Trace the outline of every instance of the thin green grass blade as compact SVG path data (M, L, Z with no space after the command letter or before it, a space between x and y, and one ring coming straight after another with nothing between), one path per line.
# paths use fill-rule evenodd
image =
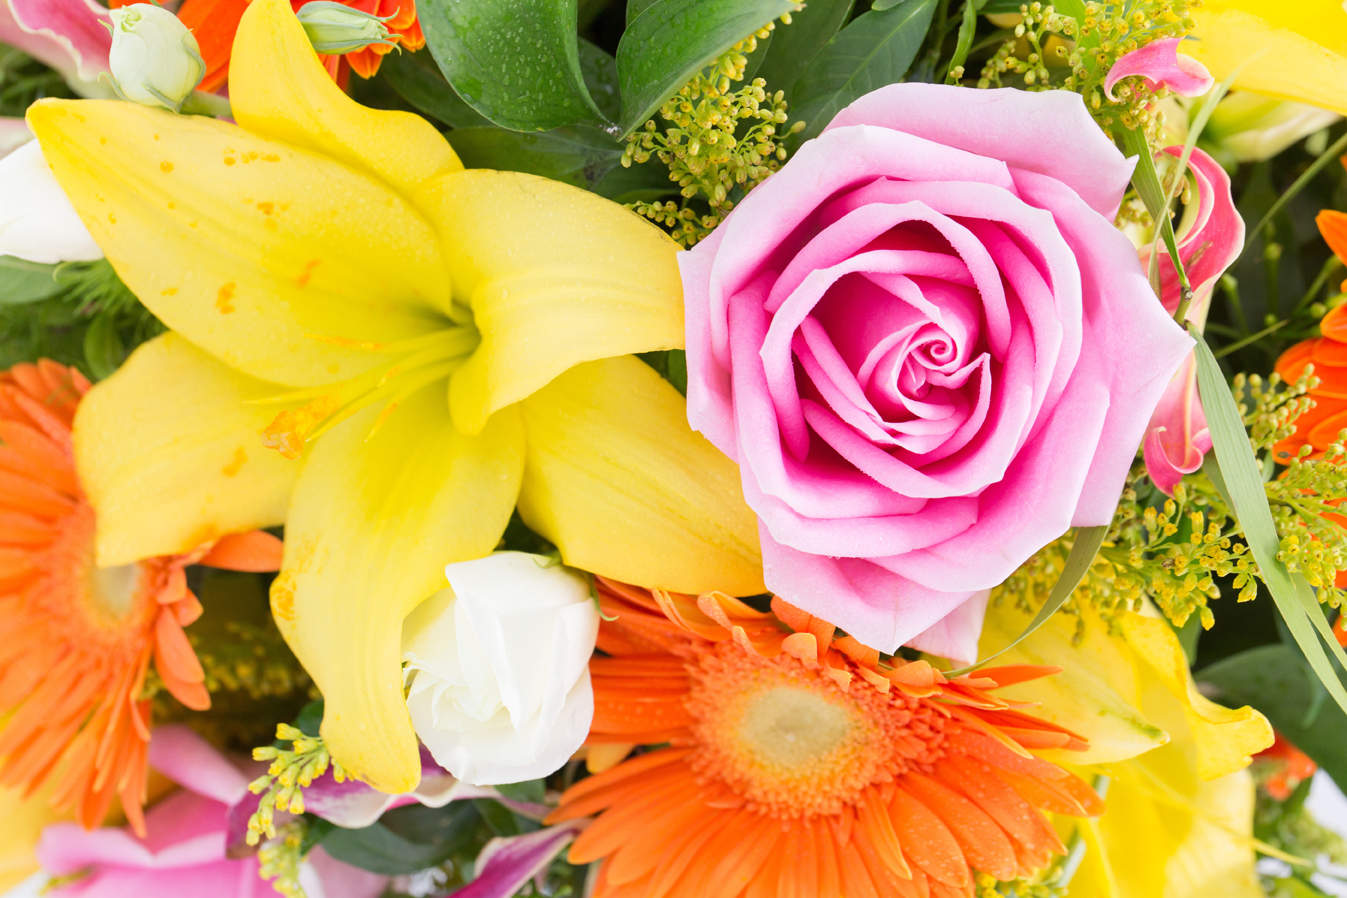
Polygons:
M1107 526L1077 528L1075 541L1059 577L1043 606L1027 626L1011 643L992 655L970 666L947 672L946 677L961 676L980 668L1016 646L1044 624L1062 605L1080 583L1091 566L1108 530Z
M1190 325L1188 330L1195 338L1199 393L1212 439L1217 475L1212 478L1236 516L1249 547L1278 610L1312 669L1339 706L1347 712L1347 692L1323 649L1326 642L1346 667L1347 659L1331 632L1310 586L1299 573L1291 573L1278 558L1279 542L1264 488L1264 482L1241 419L1236 402L1221 373L1217 361L1199 332Z

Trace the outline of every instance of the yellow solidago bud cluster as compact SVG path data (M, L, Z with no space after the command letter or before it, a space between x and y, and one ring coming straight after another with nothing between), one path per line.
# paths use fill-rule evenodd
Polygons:
M247 843L256 846L264 834L268 839L277 839L277 830L274 824L274 812L278 810L298 815L304 813L303 789L309 786L331 766L337 783L344 782L348 775L338 762L332 760L321 736L309 737L297 728L286 724L277 726L277 740L292 742L292 751L269 745L253 749L253 760L272 760L268 772L251 783L248 788L254 794L264 794L258 810L249 818Z
M1185 478L1167 498L1147 480L1143 463L1132 469L1107 536L1089 571L1062 609L1078 616L1077 639L1084 638L1083 607L1092 607L1107 622L1121 609L1136 610L1145 595L1178 627L1196 613L1205 629L1215 622L1207 602L1222 595L1216 578L1230 578L1225 586L1235 590L1239 601L1254 600L1261 575L1243 540L1243 532L1209 477L1201 469ZM1276 477L1272 447L1293 434L1296 419L1314 404L1306 393L1319 382L1308 373L1287 386L1279 377L1236 376L1232 388L1253 448L1265 472L1265 489L1280 541L1279 558L1316 588L1320 601L1338 608L1347 598L1347 592L1335 586L1336 573L1347 569L1347 509L1337 509L1347 495L1347 430L1319 457L1310 460L1307 446L1296 459L1277 459L1288 466ZM993 602L1011 601L1024 611L1035 612L1046 600L1065 565L1072 543L1071 533L1041 549L991 594Z
M264 880L271 881L274 890L288 898L308 898L299 880L300 865L303 859L305 838L308 827L307 821L301 817L279 828L275 837L268 840L260 849L258 854L260 863L259 875Z
M231 621L226 624L227 632L236 639L229 641L200 640L189 635L205 673L205 685L212 694L219 692L244 692L252 701L312 692L312 680L289 650L275 626L260 626L245 622Z
M1119 0L1086 3L1083 22L1056 12L1053 6L1037 2L1021 5L1022 22L983 68L978 87L1002 86L1003 75L1020 75L1028 89L1067 89L1081 94L1093 116L1106 131L1116 124L1143 130L1152 143L1157 143L1163 124L1163 115L1153 109L1154 100L1167 94L1165 89L1155 93L1133 78L1116 86L1113 101L1105 94L1103 84L1114 63L1126 54L1158 39L1184 36L1195 26L1190 13L1201 5L1201 0ZM1051 68L1065 68L1066 76L1055 78Z
M1316 587L1320 601L1338 608L1347 594L1335 585L1337 573L1347 569L1347 517L1342 517L1337 506L1347 497L1347 449L1342 445L1347 436L1346 430L1338 435L1338 441L1328 447L1320 458L1312 460L1305 457L1313 450L1308 446L1302 448L1300 457L1291 459L1285 474L1267 483L1266 489L1280 539L1279 557L1291 571L1299 571L1312 586Z
M975 898L1007 898L1011 896L1018 898L1065 898L1068 890L1043 884L1034 884L1020 879L1010 882L999 882L988 874L978 872L975 876Z
M737 188L747 191L779 168L787 154L779 139L804 127L803 122L786 129L787 107L782 90L769 95L764 79L754 79L749 85L731 93L732 85L743 80L748 57L776 26L773 22L743 40L704 69L660 108L660 117L670 125L661 132L653 118L630 136L621 162L625 166L648 161L653 154L669 169L669 179L678 183L683 202L636 202L629 207L671 230L675 240L689 248L713 229L733 208L732 192ZM688 202L700 198L709 206L709 214L699 214Z

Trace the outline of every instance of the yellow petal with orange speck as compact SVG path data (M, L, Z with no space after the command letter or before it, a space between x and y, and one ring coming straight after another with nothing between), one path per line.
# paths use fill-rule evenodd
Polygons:
M317 57L288 0L253 0L241 21L230 60L229 91L234 118L249 131L323 154L377 176L403 193L436 175L464 168L445 138L426 120L409 112L371 109L352 101L331 79Z
M28 120L59 183L123 281L164 323L222 361L253 376L287 385L310 386L348 379L382 360L372 353L320 339L330 337L379 342L410 338L444 327L450 288L437 237L428 222L386 184L326 157L250 133L234 125L197 116L182 116L128 102L43 100L29 108Z
M463 436L451 425L441 380L411 395L369 436L381 409L374 405L337 426L311 447L295 488L288 517L282 572L272 586L272 608L279 627L326 700L322 732L332 753L348 769L379 790L396 794L414 789L420 776L417 742L403 695L400 640L403 619L417 604L445 586L445 564L484 556L494 549L510 517L519 488L524 462L522 427L515 409L498 412L478 436Z
M94 386L81 402L74 425L76 463L86 493L98 516L97 555L100 565L118 565L148 557L188 552L225 534L282 524L299 464L261 446L257 434L275 414L275 406L245 404L276 393L281 388L234 371L171 332L142 345L114 375Z

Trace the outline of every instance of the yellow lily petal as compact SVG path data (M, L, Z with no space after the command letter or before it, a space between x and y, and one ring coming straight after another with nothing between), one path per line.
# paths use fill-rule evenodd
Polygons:
M1190 674L1186 659L1174 633L1163 620L1131 613L1121 616L1120 625L1128 646L1147 662L1157 679L1181 706L1196 746L1197 771L1202 780L1211 780L1248 766L1252 755L1271 745L1274 737L1271 726L1264 716L1249 706L1238 709L1230 709L1210 701L1198 692Z
M231 370L176 334L169 333L140 346L113 376L98 384L82 400L74 424L77 471L98 518L97 560L100 565L119 565L150 556L186 552L225 534L284 523L289 496L299 465L260 445L258 433L276 413L273 406L246 405L245 401L276 394L278 387Z
M329 77L287 0L254 0L242 17L231 56L229 90L234 118L248 131L326 155L381 178L397 190L407 192L434 175L464 168L452 148L428 121L408 112L369 109L354 102Z
M565 563L627 582L691 593L717 589L742 596L764 592L755 516L743 502L737 466L688 427L683 397L649 367L632 356L625 356L577 365L520 404L528 441L527 462L518 508L526 524L559 546Z
M462 436L450 422L441 381L415 392L369 436L381 410L372 406L333 429L313 446L297 482L287 523L284 566L271 591L272 609L281 631L327 700L322 732L336 760L377 789L391 793L408 792L420 781L417 742L403 696L400 644L402 620L419 603L445 585L444 565L482 556L494 549L510 517L524 467L523 431L514 408L498 413L477 437Z
M0 891L6 892L41 869L34 853L42 831L47 825L72 818L72 814L54 812L47 802L53 788L49 786L26 798L17 790L0 789Z
M1347 12L1337 0L1207 0L1191 14L1196 24L1190 40L1184 42L1183 51L1205 64L1219 82L1239 70L1234 87L1305 103L1347 114Z
M471 307L483 342L451 380L450 402L455 424L466 433L476 433L496 410L526 397L578 362L683 346L683 300L674 242L653 225L619 205L578 188L526 174L477 169L439 177L412 198L431 217L441 235L453 277L455 299Z
M1108 788L1106 813L1099 821L1090 821L1084 829L1087 845L1084 861L1070 885L1071 898L1264 898L1255 873L1251 836L1255 791L1249 772L1241 770L1209 782L1198 781L1191 766L1185 767L1177 759L1182 750L1168 745L1158 751L1110 769L1113 778ZM1176 795L1166 793L1153 761L1173 761L1171 774L1188 777L1190 789Z
M315 338L334 337L390 342L426 333L445 325L438 312L449 308L449 284L436 236L424 219L385 184L333 160L249 133L236 126L196 116L181 116L127 102L43 100L29 108L28 121L65 192L123 280L160 319L217 358L256 377L288 385L309 386L345 379L383 360L373 353Z
M1133 757L1165 744L1170 736L1141 712L1141 680L1134 655L1123 641L1108 636L1108 626L1090 609L1085 609L1085 637L1076 645L1076 617L1057 613L1030 637L993 663L1062 666L1062 673L1006 688L997 693L1009 699L1042 703L1033 713L1090 739L1088 752L1040 752L1058 763L1077 764L1109 763ZM1006 601L988 607L980 644L980 657L988 657L1018 637L1032 618Z

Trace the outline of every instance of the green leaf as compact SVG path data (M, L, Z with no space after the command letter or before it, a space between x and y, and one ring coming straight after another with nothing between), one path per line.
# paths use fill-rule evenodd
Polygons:
M1015 13L1020 13L1020 7L1022 4L1022 0L989 0L980 10L981 14L985 15ZM1054 3L1054 7L1060 11L1061 3Z
M678 193L679 188L675 182L670 180L668 169L655 158L645 163L634 163L628 167L616 166L592 189L598 194L622 204L640 201L653 201Z
M621 108L621 98L617 81L616 62L613 56L594 44L582 38L578 47L579 59L584 82L588 91L605 118L616 121L620 116Z
M1264 482L1234 398L1211 351L1200 333L1190 325L1189 330L1195 340L1199 393L1212 439L1213 453L1204 464L1204 470L1217 474L1212 479L1233 511L1260 572L1283 620L1307 661L1339 706L1347 710L1347 694L1319 640L1328 645L1341 665L1347 666L1347 659L1330 630L1310 585L1299 573L1291 573L1278 558L1279 540L1265 491Z
M1154 164L1154 158L1143 132L1121 127L1120 132L1126 153L1136 156L1138 160L1132 182L1148 211L1160 224L1161 233L1171 260L1181 260L1165 193Z
M947 678L969 673L985 665L1016 646L1040 627L1060 608L1082 580L1092 564L1108 530L1107 526L1076 528L1075 539L1062 571L1043 606L1021 633L1010 643L994 654L967 667L947 672Z
M809 63L839 30L850 13L855 0L809 0L804 9L792 15L791 25L778 25L773 34L772 45L756 75L766 81L768 91L785 90L788 97Z
M577 0L427 0L417 8L428 46L440 68L459 95L478 112L498 125L520 131L541 131L582 122L602 127L608 124L586 88L579 60L577 28Z
M534 803L543 803L545 796L545 782L541 778L518 783L498 785L496 790L508 799L519 802Z
M476 808L478 813L495 836L504 837L514 836L520 834L519 818L506 807L493 799L473 799L472 803Z
M880 87L900 81L907 72L926 35L937 0L905 0L891 9L861 15L835 35L806 68L794 89L792 117L807 122L799 140L817 136L841 109L860 97Z
M471 802L458 801L441 808L410 806L387 811L378 822L360 829L333 828L322 837L320 843L326 852L336 858L359 868L384 875L396 875L413 873L441 863L470 846L480 819Z
M393 53L385 57L380 71L397 93L424 114L455 128L489 125L489 121L465 102L448 82L438 68L429 52Z
M385 875L410 874L439 864L452 853L439 844L417 844L395 833L381 823L360 829L333 828L323 839L321 844L325 851L336 859L368 871Z
M626 24L629 26L639 15L656 2L656 0L628 0L626 8Z
M1231 656L1203 669L1197 677L1200 681L1214 685L1220 690L1219 701L1232 707L1251 705L1267 717L1275 729L1308 755L1338 783L1347 784L1347 715L1336 705L1325 703L1311 723L1306 726L1318 684L1306 668L1304 658L1292 646L1276 644L1256 648Z
M319 735L320 729L324 714L325 704L323 698L310 702L302 708L293 725L307 736L314 737Z
M536 133L526 133L488 126L456 129L445 134L466 167L527 172L590 189L620 162L622 151L609 135L596 129L577 126Z
M672 96L698 72L743 39L775 19L798 8L794 0L656 0L631 21L619 43L616 56L623 111L619 124L624 137L652 117L665 100Z
M20 305L39 301L55 294L63 288L57 281L54 276L57 266L31 262L12 256L0 256L0 305Z
M99 381L113 374L125 359L127 351L118 333L116 312L104 311L94 317L85 333L84 342L85 359L94 378Z

